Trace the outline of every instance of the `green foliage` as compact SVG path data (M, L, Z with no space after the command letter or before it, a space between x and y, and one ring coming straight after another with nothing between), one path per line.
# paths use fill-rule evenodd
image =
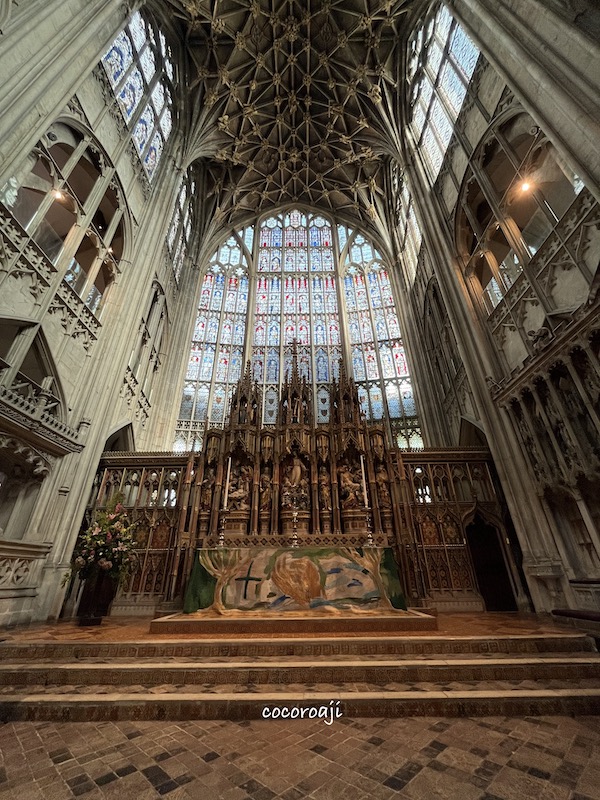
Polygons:
M127 511L122 504L122 495L116 494L103 510L97 512L90 527L78 537L72 557L70 571L66 577L66 581L75 573L82 579L86 579L97 570L102 570L119 582L128 574L134 564L136 543L134 539L134 534L137 524L129 521Z

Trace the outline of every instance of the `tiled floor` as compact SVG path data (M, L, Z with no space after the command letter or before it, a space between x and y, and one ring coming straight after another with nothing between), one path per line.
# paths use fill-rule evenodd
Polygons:
M149 633L150 618L120 617L109 617L104 619L102 625L95 627L79 627L76 622L68 621L0 629L0 640L15 641L144 641L198 639L197 634L158 635ZM424 637L437 636L453 637L523 635L538 635L573 630L563 625L559 625L549 616L521 613L455 613L438 615L438 631L412 631L407 635ZM289 631L279 634L268 634L268 638L289 637ZM210 638L230 638L228 634L214 634ZM331 633L323 633L322 637L331 638ZM406 632L397 634L406 637ZM316 639L319 634L310 634ZM238 634L239 639L245 634ZM251 634L254 639L258 634Z
M342 717L329 726L322 720L221 722L19 723L0 726L0 800L60 800L79 796L86 799L145 800L165 796L173 800L233 800L237 798L297 800L304 797L322 800L373 800L393 798L460 800L597 800L600 796L600 717L565 717L449 719L416 718L351 720Z
M350 719L343 716L328 726L324 719L156 722L143 721L62 723L36 722L8 723L0 726L0 800L65 800L78 796L86 799L145 800L167 796L173 800L232 800L239 798L297 800L305 797L317 800L410 798L417 800L600 800L600 717L441 718L423 717ZM100 628L79 628L71 622L0 631L0 639L12 641L41 641L148 642L160 638L148 634L148 620L106 620ZM532 615L456 615L441 615L438 634L448 637L545 635L569 630Z

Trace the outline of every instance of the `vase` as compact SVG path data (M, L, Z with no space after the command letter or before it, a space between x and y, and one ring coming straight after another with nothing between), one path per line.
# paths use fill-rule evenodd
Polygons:
M100 625L104 616L108 613L118 587L118 581L103 570L95 567L85 580L77 612L79 626L91 626Z

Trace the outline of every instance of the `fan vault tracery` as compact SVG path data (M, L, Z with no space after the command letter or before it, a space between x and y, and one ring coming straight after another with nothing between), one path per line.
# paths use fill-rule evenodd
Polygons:
M207 165L204 223L212 219L216 225L238 225L250 216L294 201L360 222L367 228L385 238L384 155L400 158L401 149L399 101L397 91L402 34L407 16L415 4L409 0L323 0L301 3L296 0L226 0L218 3L207 0L167 0L176 23L182 26L186 48L189 94L187 165L199 159Z

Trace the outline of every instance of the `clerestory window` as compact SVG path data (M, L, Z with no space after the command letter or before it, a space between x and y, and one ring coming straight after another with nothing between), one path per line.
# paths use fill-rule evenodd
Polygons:
M139 13L135 12L127 26L116 38L102 59L102 63L148 179L152 181L173 126L173 88L174 68L171 50L163 33Z

